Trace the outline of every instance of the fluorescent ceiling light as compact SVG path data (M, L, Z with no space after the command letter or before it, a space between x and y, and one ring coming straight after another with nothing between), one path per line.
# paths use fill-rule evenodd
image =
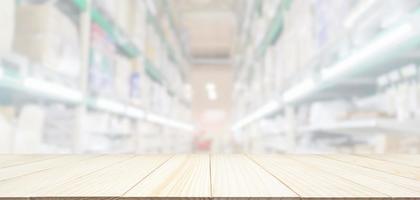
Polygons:
M171 127L185 130L191 132L195 130L194 126L184 123L169 119L166 118L158 115L152 114L147 114L147 118L146 119L151 122L167 126Z
M411 24L408 23L401 26L390 31L374 41L372 43L358 51L353 55L329 68L322 70L322 79L329 81L332 79L337 78L347 73L355 67L359 66L371 59L379 58L388 52L391 51L399 45L404 41L411 37L415 33L414 28Z
M118 102L115 102L115 101L103 98L96 98L95 101L94 107L97 109L103 110L115 113L121 114L125 114L125 106L122 104Z
M236 123L232 128L233 131L235 132L247 125L259 119L269 115L276 111L280 108L280 104L276 101L274 99L263 106L253 113L247 116Z
M361 18L371 7L375 4L376 0L362 0L364 1L359 1L359 5L357 5L355 9L349 15L344 24L344 26L348 29L352 28Z
M211 82L207 82L209 83L206 83L206 89L209 90L214 90L216 87L214 83Z
M145 118L145 112L143 110L130 106L128 107L127 107L125 111L128 116L138 119L142 119Z
M216 90L216 85L214 83L208 82L210 83L206 83L206 89L209 100L210 100L212 101L217 100L218 96Z
M30 78L25 78L23 84L25 89L30 91L31 92L39 93L42 94L47 95L53 98L61 99L67 101L76 103L80 103L83 99L83 97L82 93L78 90L63 86L59 84L47 81L41 79L37 79L29 77Z
M208 91L208 98L213 101L217 100L218 97L216 91L215 90L212 90Z
M314 91L316 84L315 86L315 81L312 79L307 79L296 85L288 90L284 92L283 97L283 102L286 103L291 103L300 99L304 97Z

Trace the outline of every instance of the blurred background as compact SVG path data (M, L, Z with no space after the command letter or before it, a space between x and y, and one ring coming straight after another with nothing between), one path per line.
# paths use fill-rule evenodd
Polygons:
M420 153L420 1L415 0L0 0L0 153L137 153L144 154L201 152L224 153L240 152L255 153Z

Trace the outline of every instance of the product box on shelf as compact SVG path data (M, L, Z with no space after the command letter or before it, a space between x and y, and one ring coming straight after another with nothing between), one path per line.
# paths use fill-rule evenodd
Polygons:
M126 58L121 56L117 56L116 58L115 79L115 89L116 95L120 98L128 100L130 96L130 80L132 72L132 62Z
M96 24L92 24L92 40L90 56L89 79L89 87L91 91L96 94L105 95L114 95L115 66L116 62L116 58L117 54L114 46L109 36Z
M1 25L2 29L0 32L0 56L2 56L10 52L13 40L14 31L15 19L14 17L15 13L15 0L2 0L4 1L0 1L0 27Z
M13 143L14 133L13 135L14 128L13 123L12 123L14 119L14 111L13 107L9 106L7 107L0 107L0 128L1 132L0 137L0 154L3 153L12 153Z
M43 145L43 136L45 117L45 111L43 107L38 105L25 105L20 112L17 123L15 140L14 141L14 153L42 153Z
M13 46L13 50L17 53L27 57L31 62L36 63L66 76L75 77L79 75L80 65L80 52L78 34L77 29L70 19L61 12L53 4L38 4L34 5L30 4L23 4L16 7L16 21L15 36Z
M74 145L75 138L77 130L77 110L75 109L68 108L62 105L51 105L46 107L45 112L45 120L44 127L43 142L48 149L46 150L52 153L59 152L66 153L70 153Z
M131 0L121 0L123 1L118 1L118 3L116 5L115 21L122 30L127 33L130 32L133 27L132 24L132 20L134 12L134 2Z

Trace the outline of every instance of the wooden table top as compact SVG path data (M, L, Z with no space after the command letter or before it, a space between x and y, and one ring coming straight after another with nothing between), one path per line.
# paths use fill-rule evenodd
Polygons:
M234 154L230 155L186 154L184 155L162 155L154 156L132 155L0 155L0 199L33 199L37 200L68 199L178 199L362 199L420 199L420 155L260 155L252 155Z

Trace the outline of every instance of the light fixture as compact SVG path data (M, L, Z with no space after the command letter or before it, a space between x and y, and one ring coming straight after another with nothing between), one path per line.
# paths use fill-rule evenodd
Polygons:
M192 98L192 86L190 84L186 84L185 87L185 95L188 100L191 100Z
M167 126L171 127L185 130L191 132L195 130L194 126L184 123L169 119L155 114L148 113L146 117L146 120L151 122Z
M26 78L25 78L23 83L24 89L28 90L29 92L33 92L46 95L50 97L67 101L74 103L79 103L83 100L83 96L81 92L78 90L67 87L61 85L56 83L30 77Z
M142 110L141 109L130 106L128 106L125 111L126 115L133 118L140 119L146 118L145 117L145 112Z
M286 103L291 103L297 101L314 91L316 84L315 86L315 81L312 79L307 79L305 80L286 91L284 92L283 97L283 102Z
M233 131L236 132L238 131L245 126L259 119L269 115L280 109L280 103L274 100L272 100L257 110L253 113L245 117L236 123L232 128Z
M206 89L208 97L209 100L213 101L217 100L218 96L216 90L216 85L214 83L210 82L208 83L206 83Z
M216 87L214 83L211 82L207 82L209 83L206 83L206 89L209 90L214 90Z
M218 97L216 91L215 90L211 90L209 91L208 92L208 98L213 101L216 100L217 100Z
M100 97L95 99L94 107L97 109L98 109L115 113L120 114L125 114L125 107L124 105L120 103L109 99L101 98Z
M321 74L324 81L329 81L333 79L338 79L345 74L348 74L349 70L354 70L355 67L360 66L368 61L372 59L379 58L385 55L386 53L394 50L401 45L401 43L405 41L411 37L415 35L414 27L410 23L406 23L390 31L374 41L366 47L361 49L349 57L329 68L322 70Z

